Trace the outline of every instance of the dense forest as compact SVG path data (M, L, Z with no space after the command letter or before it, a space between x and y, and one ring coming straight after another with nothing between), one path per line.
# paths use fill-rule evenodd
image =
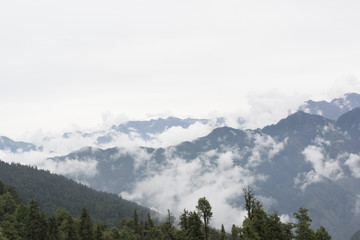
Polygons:
M146 216L149 213L156 218L156 213L133 202L128 201L114 194L96 191L84 185L68 179L60 175L52 174L48 171L38 170L32 167L27 166L23 166L19 164L10 164L0 161L0 179L4 184L14 186L18 193L19 197L23 200L25 204L29 204L32 199L36 199L39 206L44 212L46 216L50 216L59 208L63 209L73 216L78 215L81 208L86 206L94 221L98 222L102 222L108 225L113 226L117 225L122 219L129 219L133 217L133 209L137 209L140 215Z
M269 214L264 211L261 202L256 199L250 188L244 189L245 207L248 213L241 226L233 225L230 233L226 233L223 224L220 231L210 227L211 219L213 215L211 205L205 197L199 199L195 211L189 211L185 209L177 221L169 212L166 220L159 224L155 224L149 212L146 217L139 217L137 209L132 209L134 218L120 221L117 226L107 226L106 224L93 221L86 207L83 207L79 217L74 218L67 212L59 208L47 217L34 199L27 205L20 199L14 187L0 183L0 240L16 240L20 239L33 240L116 240L120 239L131 240L179 240L183 239L196 240L213 240L218 239L223 240L228 239L235 240L239 239L248 240L328 240L332 239L322 226L315 231L310 228L311 221L305 208L301 208L294 215L297 221L296 223L282 223L277 213Z

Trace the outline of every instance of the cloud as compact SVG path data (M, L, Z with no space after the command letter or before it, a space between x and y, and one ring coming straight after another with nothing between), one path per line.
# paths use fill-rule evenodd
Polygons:
M214 128L215 126L211 124L211 122L206 124L199 122L195 122L195 123L186 128L181 127L179 126L175 126L170 128L159 134L155 135L151 135L152 139L151 143L158 143L158 147L165 147L178 144L185 141L191 141L197 138L208 135Z
M295 185L301 185L300 188L303 192L304 192L306 188L310 185L314 183L320 182L324 179L323 178L320 174L317 173L313 170L311 170L311 171L298 174L294 181Z
M355 154L350 154L348 160L346 160L345 165L347 165L349 168L353 177L358 178L360 178L360 156Z
M296 219L293 217L287 214L283 214L278 217L280 217L280 221L283 223L292 223L296 222Z
M327 94L330 98L334 98L343 97L344 94L349 93L356 92L360 92L360 83L356 76L348 74L349 75L344 75L338 79L334 81L332 85L328 91Z
M282 142L276 142L272 137L268 135L257 134L252 134L251 132L247 132L250 137L254 139L254 144L255 144L253 148L251 148L251 155L249 158L246 166L249 167L255 167L261 164L261 162L266 160L269 161L274 158L277 154L283 150L285 145L287 141L287 139L286 139Z
M71 177L76 180L80 177L94 177L97 173L97 161L94 159L84 159L80 160L76 159L69 159L67 158L63 161L56 161L48 158L50 153L45 152L33 151L18 153L13 153L9 151L0 151L0 159L6 162L10 163L12 162L35 167L35 166L39 169L48 170L53 173L64 175Z
M231 202L238 201L242 196L242 189L259 181L264 181L267 177L255 174L248 170L234 164L234 160L240 157L236 152L230 151L217 152L213 150L199 156L191 161L176 157L167 157L166 162L153 171L148 171L148 176L144 179L137 182L133 190L129 192L122 192L121 196L127 199L135 201L158 210L164 214L168 209L172 209L174 215L178 216L184 208L191 210L195 208L198 199L205 196L209 201L213 208L214 216L212 223L213 226L219 228L223 223L229 230L232 224L240 225L246 213L242 207L231 204ZM229 217L228 212L234 213ZM166 156L172 156L171 152Z
M319 146L312 145L305 148L302 153L306 161L312 164L313 169L306 173L300 173L295 179L295 185L301 185L300 188L304 191L306 187L314 183L322 181L324 177L332 180L336 180L341 179L344 175L343 169L341 168L341 164L340 159L344 157L344 154L339 154L336 159L332 159L328 156L324 155L324 149ZM328 141L317 139L316 142L326 145Z
M287 117L291 113L293 113L297 111L299 107L309 97L304 94L294 94L290 95L284 94L276 90L270 90L260 93L253 93L248 95L248 109L239 112L239 115L245 119L244 127L249 129L260 128L277 122L281 119Z

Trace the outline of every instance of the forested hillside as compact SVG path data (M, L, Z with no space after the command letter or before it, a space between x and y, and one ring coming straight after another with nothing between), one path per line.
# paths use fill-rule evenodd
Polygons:
M22 202L13 186L5 185L0 180L0 240L16 240L20 239L33 240L118 240L122 239L131 240L181 240L185 239L194 240L213 240L218 239L223 240L227 239L236 240L290 240L294 239L319 240L328 240L332 238L322 226L315 231L310 228L311 220L306 209L301 208L294 215L297 223L282 223L277 213L269 214L264 211L261 202L256 199L250 188L244 189L245 207L248 213L243 222L242 226L232 226L231 233L226 233L223 224L220 231L210 226L213 215L212 207L205 197L200 198L197 203L196 210L192 211L184 210L176 224L169 210L167 219L161 224L155 224L150 215L139 217L137 209L133 209L133 218L128 220L122 220L117 227L110 227L102 223L94 223L86 207L82 208L80 216L76 218L72 217L69 213L61 209L57 209L48 218L40 209L37 201L32 200L26 205Z
M96 191L74 181L61 176L49 173L48 171L38 170L34 168L17 164L10 164L0 161L0 180L5 184L10 185L15 187L21 199L27 204L33 199L37 201L40 207L48 217L59 208L63 209L68 212L73 216L77 216L85 205L96 222L100 221L109 225L117 225L123 219L130 219L133 215L133 210L136 208L141 215L146 215L150 210L132 202L123 199L114 194L105 193Z

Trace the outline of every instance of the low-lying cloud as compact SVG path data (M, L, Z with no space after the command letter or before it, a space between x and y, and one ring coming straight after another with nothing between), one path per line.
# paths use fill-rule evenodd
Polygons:
M344 177L344 172L341 166L341 160L345 155L340 153L335 160L326 155L324 150L322 146L310 145L304 149L302 153L305 161L310 163L313 169L307 172L301 173L295 178L295 185L299 185L302 191L305 191L306 187L314 183L321 182L324 178L328 178L332 180L336 180L340 179ZM316 142L327 145L327 141L316 139Z
M356 154L350 154L348 159L345 163L349 168L353 177L358 178L360 178L360 156Z
M235 152L231 151L217 152L213 150L203 154L191 161L176 157L167 159L166 163L160 166L157 172L148 173L148 177L141 181L137 182L135 188L129 192L122 192L121 196L127 199L135 201L158 210L164 214L170 208L176 217L182 212L184 208L191 210L195 208L198 199L205 196L209 201L213 208L214 216L212 226L219 228L223 223L229 230L232 224L240 225L246 213L243 208L231 203L238 202L242 196L242 189L259 181L264 181L266 176L255 174L249 170L234 164L234 161L240 156ZM229 216L229 212L234 213Z

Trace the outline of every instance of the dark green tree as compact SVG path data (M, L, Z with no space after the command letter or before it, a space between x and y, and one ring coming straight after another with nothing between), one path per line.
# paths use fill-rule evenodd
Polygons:
M0 180L0 195L1 195L5 193L5 186Z
M247 218L243 221L243 225L241 229L240 227L240 239L247 240L260 240L260 238L258 234L253 225L253 222L248 218Z
M203 197L198 200L198 204L196 207L199 213L202 218L204 225L205 240L208 240L209 232L209 223L211 218L213 214L212 212L212 208L210 204L206 198L204 197Z
M28 213L26 218L25 231L25 238L28 240L43 240L47 239L47 223L45 215L41 212L40 213L39 207L37 202L33 200L30 201Z
M80 239L78 234L76 225L73 219L70 215L67 215L62 228L63 228L64 234L65 236L65 240L78 240Z
M48 220L48 240L60 240L60 233L58 224L56 220L55 216L50 216Z
M319 230L318 228L315 234L315 239L318 240L331 240L331 237L323 226L320 226Z
M295 225L295 234L296 232L295 239L298 240L313 240L315 239L315 235L314 231L310 228L310 225L312 221L308 214L307 215L308 210L304 208L300 208L298 212L299 213L294 213L295 218L297 219L297 223Z
M220 239L221 240L225 240L226 238L226 234L223 223L221 226Z
M265 226L267 219L267 215L265 211L263 209L261 202L257 200L252 192L252 190L249 186L247 189L243 189L244 193L245 203L245 207L248 213L248 219L252 222L251 226L252 225L254 229L257 233L260 238L261 239L265 240L266 239L265 232Z
M265 229L265 239L270 240L287 240L287 235L286 233L284 224L280 221L280 218L276 212L274 214L268 215L266 222Z
M93 240L94 236L93 231L91 218L88 213L88 211L86 207L82 208L79 225L79 236L81 240Z
M233 224L231 230L231 240L238 240L240 236L240 229L236 226Z
M173 225L173 218L170 213L170 210L168 210L168 214L167 221L161 225L161 230L166 240L167 239L171 240L175 239L174 235L175 231L175 227Z
M188 217L187 221L188 223L186 232L187 234L188 239L191 240L203 239L204 237L204 235L202 231L202 222L200 217L198 213L194 211L188 213Z

